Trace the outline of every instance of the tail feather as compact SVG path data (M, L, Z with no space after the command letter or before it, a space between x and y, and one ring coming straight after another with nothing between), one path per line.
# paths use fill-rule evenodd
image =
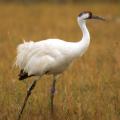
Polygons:
M24 69L25 66L27 61L27 57L26 57L30 51L31 48L34 42L30 41L31 42L25 42L21 44L17 47L17 55L15 63L16 66L19 66L20 69Z
M19 75L17 76L19 76L19 80L23 80L29 77L28 74L29 73L27 73L22 70L21 70Z

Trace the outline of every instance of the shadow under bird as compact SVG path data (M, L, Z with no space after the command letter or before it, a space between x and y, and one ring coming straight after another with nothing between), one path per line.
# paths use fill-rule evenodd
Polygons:
M30 77L34 76L38 76L37 79L35 79L28 90L25 98L24 103L19 114L18 120L20 119L26 103L30 95L33 88L35 87L36 83L40 78L42 76L46 74L48 75L51 74L53 75L53 83L51 89L51 112L53 112L53 104L55 89L55 85L57 77L60 73L63 73L73 60L78 57L83 55L86 51L90 43L90 35L88 30L86 26L86 20L92 19L105 20L103 17L98 16L91 14L93 13L89 11L85 11L81 13L80 13L77 18L78 25L80 26L83 36L81 40L77 42L68 42L63 40L57 39L49 39L36 42L31 41L29 42L25 42L19 45L17 48L16 67L17 65L20 69L19 80L23 80Z

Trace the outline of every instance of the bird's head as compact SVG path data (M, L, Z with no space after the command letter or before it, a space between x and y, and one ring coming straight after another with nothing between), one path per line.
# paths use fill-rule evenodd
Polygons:
M94 15L93 16L92 12L88 11L83 11L85 12L82 12L79 14L77 20L78 18L78 22L90 19L96 19L105 21L105 19L103 17Z

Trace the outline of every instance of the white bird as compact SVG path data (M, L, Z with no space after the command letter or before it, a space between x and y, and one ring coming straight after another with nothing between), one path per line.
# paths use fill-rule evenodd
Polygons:
M82 40L81 40L78 42L68 42L58 39L49 39L37 42L29 41L31 42L25 42L19 45L17 49L17 53L16 66L19 66L20 70L21 68L20 80L24 79L30 76L41 76L47 73L48 74L52 74L55 76L63 72L74 59L75 58L84 54L88 47L90 43L90 37L89 32L86 26L86 20L89 19L99 19L103 20L103 18L97 16L93 16L91 12L81 12L77 18L78 23L82 31L83 35Z
M81 56L85 53L90 43L90 35L88 30L86 26L86 20L91 19L97 19L104 20L104 18L97 16L93 15L91 12L87 11L80 13L77 18L78 25L79 25L82 31L83 35L82 39L80 41L76 42L69 42L58 39L49 39L41 41L35 42L31 41L29 42L25 42L19 45L17 49L17 52L16 65L19 66L19 67L21 71L19 75L19 80L22 80L29 77L34 76L41 76L45 74L52 74L54 78L53 85L52 93L54 94L55 90L55 83L56 79L55 79L57 75L63 72L76 57Z

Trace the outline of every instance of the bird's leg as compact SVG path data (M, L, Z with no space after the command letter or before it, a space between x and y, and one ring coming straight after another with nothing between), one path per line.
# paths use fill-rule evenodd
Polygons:
M50 101L51 109L51 113L53 113L54 108L53 107L54 99L55 89L56 79L54 75L53 80L53 82L51 88L51 92L50 96L51 102Z
M36 84L37 80L34 80L30 86L27 91L27 93L24 100L23 104L19 113L17 120L20 120L22 114L27 102L30 95L31 95L32 91L34 88Z

